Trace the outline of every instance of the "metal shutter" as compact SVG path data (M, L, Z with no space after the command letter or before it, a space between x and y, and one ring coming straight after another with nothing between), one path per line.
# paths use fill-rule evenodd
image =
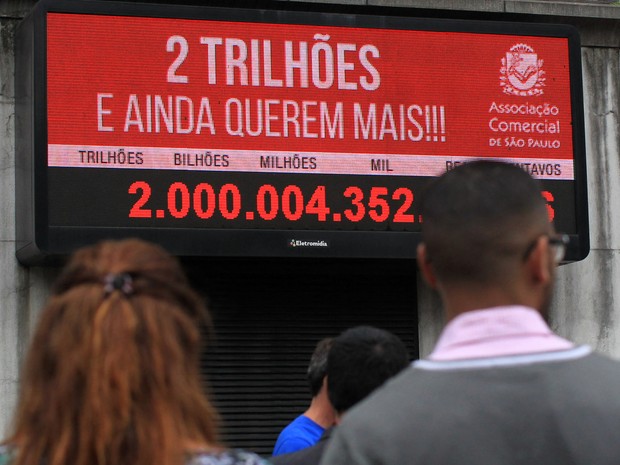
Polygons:
M221 439L226 445L251 450L266 456L270 456L277 436L284 426L308 407L310 396L305 377L308 361L317 342L324 337L336 335L346 328L362 324L372 325L389 330L400 336L408 347L412 360L418 356L418 339L415 274L412 263L386 262L337 262L324 260L319 262L235 262L209 266L195 262L187 267L193 283L208 297L209 307L214 319L216 339L205 351L201 369L206 377L212 399L221 416Z

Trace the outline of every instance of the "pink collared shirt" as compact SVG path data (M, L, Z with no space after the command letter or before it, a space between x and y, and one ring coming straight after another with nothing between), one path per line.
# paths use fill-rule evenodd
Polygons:
M563 350L573 348L574 344L554 334L538 312L532 308L521 306L504 306L466 312L456 317L448 323L442 332L433 352L429 355L428 360L437 361L447 361L527 354Z

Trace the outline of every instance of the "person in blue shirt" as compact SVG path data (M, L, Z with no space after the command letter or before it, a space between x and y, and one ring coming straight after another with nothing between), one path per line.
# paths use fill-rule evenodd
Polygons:
M273 452L273 456L297 451L311 446L317 443L325 430L333 425L335 420L335 414L334 409L328 397L326 376L328 355L332 342L332 338L325 338L318 343L311 357L307 372L307 376L312 397L311 404L305 412L296 418L282 430L276 442Z
M358 326L346 330L334 339L328 358L327 377L329 398L336 412L335 425L325 431L320 440L315 445L292 453L272 457L268 460L274 465L318 465L331 436L347 411L385 383L389 379L410 366L407 348L401 339L392 333L382 329L370 326Z

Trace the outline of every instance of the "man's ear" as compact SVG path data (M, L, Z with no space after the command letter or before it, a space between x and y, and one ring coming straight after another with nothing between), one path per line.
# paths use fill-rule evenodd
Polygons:
M547 236L541 236L537 241L535 246L532 251L527 257L525 265L530 279L537 284L548 284L553 279L552 272L552 268L553 266L550 247Z
M427 254L426 244L420 243L417 248L417 256L418 266L426 283L433 289L437 289L437 281L435 273L430 259Z

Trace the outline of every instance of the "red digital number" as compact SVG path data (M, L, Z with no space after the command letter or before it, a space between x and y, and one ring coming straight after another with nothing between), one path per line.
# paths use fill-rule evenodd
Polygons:
M398 200L404 196L404 200L402 204L397 210L394 216L394 223L414 223L415 219L413 214L406 213L411 206L414 200L414 195L412 191L407 188L403 187L396 189L392 196L392 200Z
M147 202L151 194L151 190L150 186L147 182L141 181L136 181L129 186L128 193L131 194L138 194L138 191L141 191L141 195L134 204L129 213L129 218L151 218L153 212L149 209L142 208Z
M168 203L168 209L172 216L179 219L187 216L190 208L190 194L186 184L179 182L175 182L170 187L168 191L167 201ZM180 193L180 198L181 204L180 208L177 208L178 193Z
M232 220L237 218L241 209L241 195L236 185L232 184L224 184L220 190L219 195L219 206L220 212L225 219ZM229 198L231 201L229 204Z
M365 213L365 208L362 202L364 196L363 192L359 187L353 186L348 186L344 192L344 196L351 199L351 204L355 207L355 211L347 208L344 212L345 217L350 221L357 222L361 221L364 217Z
M390 209L387 200L381 197L388 195L388 189L385 187L371 187L370 196L368 204L370 218L376 222L382 222L388 219L390 213Z
M303 195L301 190L298 186L292 185L288 185L284 190L282 196L282 210L286 218L291 221L297 221L302 217L304 210ZM291 198L294 197L294 212L291 208Z
M197 218L206 220L212 218L217 209L225 220L234 220L238 218L242 208L242 199L240 190L234 183L223 184L218 193L210 183L200 183L191 191L184 182L175 182L170 185L167 195L167 207L171 216L178 219L186 218L192 208ZM256 197L256 211L262 220L269 221L274 220L281 210L285 218L290 221L299 221L306 215L316 215L317 221L326 222L331 209L326 204L326 186L322 185L316 187L306 204L302 189L296 185L287 185L281 193L271 184L260 185ZM343 215L348 221L357 222L364 220L367 209L369 218L378 223L390 220L391 210L389 201L390 193L387 187L371 187L367 203L363 189L357 186L348 186L342 195L350 200L350 207L344 210ZM128 193L139 196L129 211L129 218L152 218L153 211L145 207L151 196L152 192L150 185L144 181L136 181L129 186ZM414 201L414 195L410 188L399 187L391 195L391 199L400 202L393 217L394 223L415 223L415 217L409 211ZM553 195L545 190L542 194L548 203L554 201ZM550 221L554 219L554 209L547 204ZM163 210L157 210L157 218L163 218ZM254 212L248 212L246 219L253 219ZM340 221L340 213L334 215L334 221Z
M271 185L261 185L257 194L257 210L260 217L265 220L269 221L274 219L277 215L279 206L277 189ZM268 194L270 202L269 209L267 211L266 201L266 197Z
M306 206L306 213L311 214L315 214L320 222L325 222L330 210L326 205L326 201L325 199L326 195L325 186L318 186L315 190Z
M547 206L546 204L549 221L551 222L554 220L555 214L554 208L549 204L554 201L554 197L552 193L548 191L544 191L543 190L542 195L545 199L547 202Z
M207 183L201 183L196 186L193 195L194 210L199 218L204 219L208 219L212 217L214 213L216 204L216 196L213 187ZM203 207L206 203L206 209Z

